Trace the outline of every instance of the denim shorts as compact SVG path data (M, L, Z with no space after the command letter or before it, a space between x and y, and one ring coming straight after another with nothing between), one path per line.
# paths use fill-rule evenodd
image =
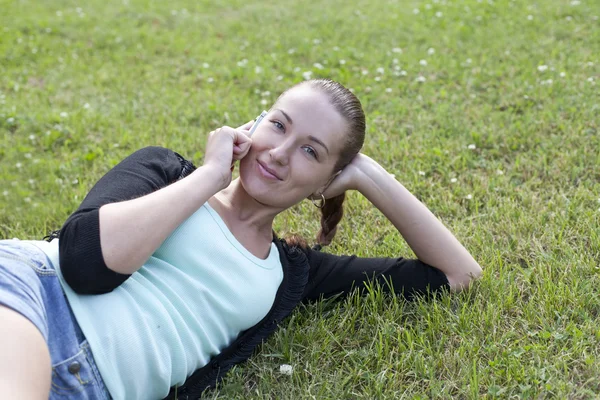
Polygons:
M50 353L52 368L51 391L48 399L69 399L73 400L90 399L109 400L110 396L96 366L89 346L71 310L53 266L44 253L33 244L13 239L14 240L0 240L0 304L12 309L26 317L39 329L47 343Z

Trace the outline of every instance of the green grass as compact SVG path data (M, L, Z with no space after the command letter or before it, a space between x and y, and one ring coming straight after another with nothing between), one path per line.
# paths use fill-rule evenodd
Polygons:
M40 238L60 225L77 206L94 182L120 159L144 145L165 145L201 163L207 132L219 126L242 124L269 106L281 90L302 80L304 73L336 79L351 87L363 102L368 116L368 137L363 151L380 162L439 216L484 267L484 277L467 292L427 302L406 303L373 290L368 296L312 305L298 310L249 362L236 368L209 398L345 399L364 398L598 398L600 394L600 73L600 3L592 0L494 1L382 1L305 0L296 2L214 1L91 0L87 2L0 0L0 237ZM412 255L391 224L356 192L349 196L346 216L331 252L374 256ZM277 219L277 232L297 232L311 238L318 229L317 215L310 204L303 204ZM292 376L279 374L281 363L294 366Z

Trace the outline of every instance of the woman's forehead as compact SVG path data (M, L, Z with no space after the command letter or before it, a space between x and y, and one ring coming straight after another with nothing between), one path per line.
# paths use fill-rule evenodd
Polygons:
M295 129L311 134L324 134L328 136L332 133L336 136L332 140L338 140L345 130L346 123L344 119L330 102L327 95L306 85L301 85L287 92L273 107L274 110L279 109L288 115Z

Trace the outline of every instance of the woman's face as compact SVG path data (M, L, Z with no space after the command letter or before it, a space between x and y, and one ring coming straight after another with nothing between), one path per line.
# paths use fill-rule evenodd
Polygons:
M342 117L329 102L327 96L307 85L301 85L289 91L276 103L252 135L252 148L240 163L240 177L242 185L249 194L261 203L282 208L287 208L322 190L333 176L333 170L345 142L344 134L347 124Z

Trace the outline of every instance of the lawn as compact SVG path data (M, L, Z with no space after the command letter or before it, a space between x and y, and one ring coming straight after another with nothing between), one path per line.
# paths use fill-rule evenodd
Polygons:
M357 93L365 108L369 125L364 150L422 200L455 234L485 269L483 277L468 292L410 303L380 293L376 286L366 297L352 296L340 302L322 302L298 309L247 363L237 367L208 398L229 399L517 398L600 398L600 4L597 0L484 1L480 0L382 1L303 0L298 2L105 0L73 1L0 0L0 238L40 238L60 226L99 177L129 153L146 145L167 146L201 164L208 131L221 125L240 125L270 106L282 90L308 77L328 77L340 81ZM349 194L346 215L330 252L373 256L413 255L391 224L358 193ZM319 226L316 210L307 202L277 218L276 231L314 237ZM279 373L282 363L292 365L292 375Z

